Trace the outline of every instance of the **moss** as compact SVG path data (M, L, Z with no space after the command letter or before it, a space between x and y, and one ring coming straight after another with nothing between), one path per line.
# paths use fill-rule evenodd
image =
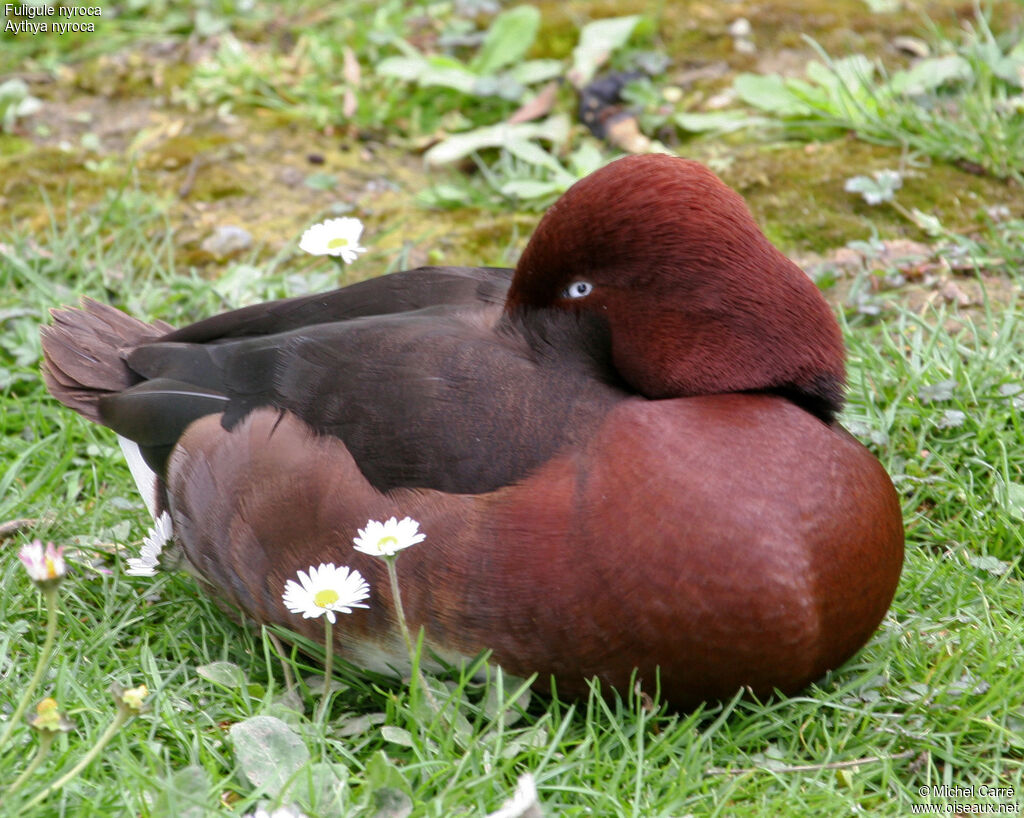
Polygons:
M160 142L144 154L141 163L144 167L159 168L170 170L190 165L193 161L209 157L212 152L231 142L225 134L200 131L175 136Z
M889 205L868 206L860 196L844 191L846 179L884 169L900 169L901 159L899 150L847 138L820 143L786 143L770 145L736 145L724 150L720 141L704 141L692 143L680 152L713 166L725 182L742 194L769 238L783 249L823 252L856 239L867 239L874 232L884 236L905 236L922 240L921 231ZM956 231L970 231L976 223L980 207L1018 202L1020 190L1012 184L968 173L953 165L935 162L927 167L905 169L903 186L896 197L901 206L937 216L946 227Z
M26 153L33 148L33 143L29 140L12 134L0 133L0 160Z
M128 183L167 202L180 263L214 271L221 266L198 248L216 226L235 223L251 231L258 251L271 256L289 245L311 221L350 211L364 219L375 254L353 269L353 276L373 275L391 264L512 264L537 222L537 214L470 209L427 211L413 204L418 191L436 181L396 135L394 121L370 138L365 134L331 135L296 120L296 109L238 111L232 123L163 106L151 96L185 84L193 69L176 51L167 61L150 60L142 47L76 64L70 83L49 89L47 111L55 130L51 138L77 144L85 130L97 131L108 153L88 169L84 152L70 154L20 137L0 136L0 192L5 212L41 230L50 216L39 204L41 190L58 202L71 189L75 208L88 208L101 201L108 189ZM782 0L715 3L708 0L538 0L544 22L531 56L568 58L578 41L580 26L593 19L640 12L651 22L634 37L638 45L666 52L677 69L724 60L730 71L717 82L729 84L733 71L754 69L756 61L787 46L812 56L803 34L816 38L832 53L891 53L888 44L895 33L921 32L920 17L910 14L873 15L863 0L804 0L797 9ZM784 249L824 251L870 234L918 236L916 228L889 206L870 207L842 187L849 176L900 165L899 151L845 139L819 144L747 145L734 138L687 142L679 151L710 163L745 196L769 236ZM935 214L951 229L971 229L980 206L1015 202L1019 190L941 163L908 176L898 197L901 204ZM115 113L130 106L153 135L135 158L135 170L122 157L127 136L117 130ZM937 0L922 4L927 14L951 30L974 12L961 0ZM759 53L750 57L735 53L727 25L741 15L751 20ZM331 191L309 188L304 181L312 172L332 174L338 183ZM995 0L996 14L1021 15L1019 4ZM563 89L558 109L572 109L571 90ZM174 120L183 120L184 127L172 136Z
M70 153L54 147L44 147L0 159L0 198L6 218L18 221L33 232L45 230L50 221L49 209L40 205L43 196L51 202L62 202L69 191L73 194L75 207L87 206L99 200L112 188L119 188L124 180L123 169L100 165L94 170L89 170L84 163L85 153Z
M875 13L864 0L816 0L757 2L742 0L726 3L697 0L540 0L533 4L542 10L543 22L535 48L536 56L567 58L578 40L579 26L596 19L638 13L653 21L655 46L670 57L676 67L726 60L734 70L752 70L763 55L787 48L814 56L805 38L812 38L831 53L866 53L892 56L891 41L896 35L921 34L922 19L932 21L939 29L956 39L963 23L974 20L974 6L961 0L929 0L915 5L914 13ZM993 0L984 6L1001 30L1021 25L1024 16L1019 0ZM727 30L730 23L743 16L753 23L753 38L759 50L753 55L737 54Z

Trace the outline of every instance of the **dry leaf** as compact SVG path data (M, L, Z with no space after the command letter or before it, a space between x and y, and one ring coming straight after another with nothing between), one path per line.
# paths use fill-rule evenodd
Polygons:
M647 153L651 147L651 140L641 133L636 119L631 116L610 123L606 130L607 140L613 145L631 153Z
M358 61L354 53L350 47L343 48L343 76L346 82L353 88L358 88L361 81L361 69Z
M945 280L940 286L939 293L947 303L954 303L962 307L970 305L972 301L971 297L952 280Z
M537 94L525 103L509 117L508 123L512 124L529 121L543 117L551 111L557 98L558 80L551 80Z

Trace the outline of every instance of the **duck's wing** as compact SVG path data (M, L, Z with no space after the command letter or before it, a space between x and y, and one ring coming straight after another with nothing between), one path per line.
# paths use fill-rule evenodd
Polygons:
M405 486L478 494L519 480L565 445L583 435L624 394L605 377L601 355L607 347L604 328L592 319L560 311L535 316L531 328L503 324L501 306L470 306L441 306L313 324L277 334L213 338L207 343L183 342L173 335L139 344L125 353L124 361L139 383L108 392L97 400L100 421L140 446L143 457L157 473L164 474L167 458L186 428L199 417L216 413L229 430L256 408L268 407L293 413L316 432L343 440L369 481L380 491Z
M513 272L511 269L488 267L423 267L394 273L354 284L329 292L252 305L207 318L167 334L163 341L203 343L222 339L276 334L307 326L368 316L393 314L436 306L479 305L503 305Z

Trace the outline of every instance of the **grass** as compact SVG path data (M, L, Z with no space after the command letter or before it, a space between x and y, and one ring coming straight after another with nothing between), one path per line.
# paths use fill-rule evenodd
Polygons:
M881 63L856 54L837 61L813 43L818 59L807 64L807 81L772 76L744 75L736 80L736 90L746 103L771 113L785 121L790 134L813 138L852 131L862 139L883 144L901 146L933 159L960 162L1001 178L1024 179L1024 98L1021 94L1024 83L1019 72L1024 66L1019 30L997 39L980 13L975 26L969 26L955 45L940 35L933 51L940 55L919 60L912 68L888 73Z
M36 662L47 610L16 558L17 547L38 536L73 549L73 574L62 584L57 651L36 698L51 694L77 727L58 737L40 769L8 800L4 790L25 768L37 743L29 728L18 728L0 760L0 813L35 816L244 814L263 801L299 802L310 816L480 816L499 807L524 771L534 774L546 815L655 817L856 814L903 816L920 803L1024 803L1024 680L1017 671L1024 651L1024 379L1023 225L1021 215L952 224L930 244L936 277L978 294L969 305L946 302L927 278L874 263L858 273L840 273L828 294L837 304L849 347L849 404L842 421L880 457L902 495L908 554L895 603L874 638L851 661L796 697L760 702L738 698L679 715L634 694L569 701L493 672L484 684L459 671L431 682L444 716L433 714L415 689L342 666L326 730L313 721L321 669L298 652L279 653L270 634L234 625L186 576L126 577L124 558L136 552L148 523L112 435L68 413L47 396L39 377L38 328L51 308L87 293L142 317L183 323L234 305L331 286L326 266L298 257L290 234L280 234L227 261L200 260L183 236L181 204L143 160L128 172L116 165L28 185L12 175L0 193L34 214L0 231L0 520L32 520L0 543L0 715L9 715ZM367 139L381 158L412 151L439 128L483 127L509 111L509 105L368 79L359 88L359 127L334 122L331 74L344 69L343 45L353 48L364 68L393 53L394 38L415 38L419 51L438 49L443 34L485 30L441 3L424 24L414 6L348 3L328 11L306 5L269 28L272 7L258 2L246 13L229 3L196 4L202 15L132 10L116 37L89 40L81 63L71 63L71 40L21 39L9 51L31 72L69 65L86 87L131 62L138 39L193 36L203 59L162 67L184 95L166 102L175 115L188 116L189 105L223 105L225 80L240 84L233 114L262 133L261 110L313 131L326 123L346 140ZM457 211L485 224L464 261L511 261L533 217L496 220L492 195L512 177L545 178L520 160L487 151L445 178ZM109 684L148 685L152 710L129 721L83 775L35 807L28 803L81 758L115 718ZM394 227L382 223L356 273L408 265L417 248L393 239ZM127 101L159 92L152 73L128 71L120 78ZM950 799L921 787L1013 788L1013 796ZM310 190L294 224L316 219L335 200ZM914 226L862 208L863 218L900 236ZM227 28L244 45L241 56L214 47ZM537 42L564 41L563 58L577 37L543 28ZM675 142L673 147L721 157L727 147ZM569 148L609 152L573 129ZM51 138L27 127L16 137L30 143ZM257 208L287 205L255 190ZM652 45L643 33L619 58ZM462 111L463 122L432 103L439 99ZM32 91L54 105L53 88L44 84ZM415 196L403 190L399 207L411 208ZM358 200L363 215L383 200ZM5 164L35 161L31 151ZM973 212L998 202L981 198ZM448 214L419 215L440 223ZM452 46L462 58L473 46Z

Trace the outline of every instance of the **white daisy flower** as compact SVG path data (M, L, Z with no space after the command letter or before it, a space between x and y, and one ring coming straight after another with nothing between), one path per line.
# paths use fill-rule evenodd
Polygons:
M371 520L367 524L365 529L360 529L358 536L354 538L355 550L375 556L387 557L424 540L426 535L418 532L419 523L406 516L400 522L393 517L383 523Z
M505 802L500 809L488 814L487 818L542 818L543 814L541 810L535 783L533 776L528 772L519 777L513 796Z
M343 217L328 220L312 226L305 231L299 242L299 247L306 252L316 255L340 256L345 263L350 264L355 261L359 253L365 252L366 248L359 245L359 240L364 226L358 218Z
M63 555L63 547L55 547L52 542L46 544L45 549L41 541L37 539L32 542L23 546L19 551L18 556L32 580L37 583L45 583L58 582L66 575L66 565Z
M290 805L284 805L273 810L269 810L265 807L261 806L253 813L248 813L242 818L306 818L305 814L299 811L297 807Z
M322 564L318 568L310 566L309 573L298 571L299 583L288 579L282 599L285 605L292 613L301 614L305 618L314 618L324 614L332 624L336 621L335 612L351 613L353 607L369 608L361 601L369 596L369 585L358 571L343 566L339 568L332 563Z
M154 576L158 567L160 554L165 544L173 537L173 525L169 515L165 510L156 521L144 539L139 558L128 558L128 567L126 574L136 576Z

